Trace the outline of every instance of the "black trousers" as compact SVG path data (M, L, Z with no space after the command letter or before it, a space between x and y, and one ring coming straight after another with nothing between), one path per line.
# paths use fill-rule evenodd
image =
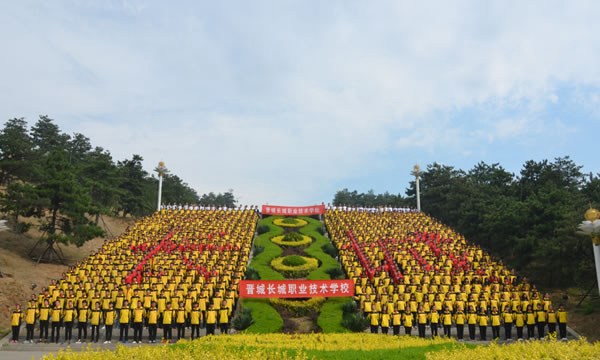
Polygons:
M470 340L475 340L475 336L476 326L475 324L470 324L468 325L469 333Z
M432 337L434 337L438 336L438 331L439 323L431 323L431 329Z
M20 329L20 326L12 326L12 339L10 340L17 341L18 341Z
M72 332L73 322L71 321L66 321L64 322L65 330L65 341L71 341L72 337Z
M549 331L550 334L554 334L556 331L556 323L548 323L548 327Z
M504 324L505 336L505 340L508 340L512 338L512 323L506 323Z
M527 327L528 339L532 339L534 338L535 330L535 324L528 324Z
M78 340L86 340L87 338L87 322L78 322Z
M393 335L399 335L400 333L400 325L393 325Z
M500 335L500 327L499 325L497 326L492 326L492 338L495 339L499 339Z
M60 329L62 325L62 323L60 322L54 322L53 320L52 324L51 337L51 342L55 342L57 343L59 342L60 334Z
M516 328L517 332L517 338L519 339L523 339L524 327L520 326L521 327L517 326Z
M207 335L214 335L215 333L215 326L217 326L213 323L214 324L208 324L207 322L206 327Z
M120 334L119 341L123 341L127 342L128 340L129 323L123 323L119 325L120 330Z
M94 342L98 342L99 338L99 325L92 325L91 328L91 338L90 340Z
M143 324L142 322L134 322L133 325L134 337L134 341L139 342L143 341L142 340Z
M480 340L485 341L486 339L487 330L487 326L481 326L480 324L479 328L480 332Z
M170 324L163 324L163 340L172 340L172 325Z
M370 325L370 332L373 333L378 333L378 325Z
M26 340L28 341L32 341L34 336L34 328L35 324L26 324Z
M425 336L425 332L426 324L418 324L418 333L419 337L424 338Z
M191 339L199 338L200 336L200 324L192 324L191 327Z
M228 332L229 327L229 323L220 323L220 328L221 334L227 334Z
M105 325L105 341L110 341L112 340L113 326L114 325Z
M544 337L545 333L545 329L546 323L544 322L538 322L537 326L538 332L538 339L540 339Z
M149 338L150 341L154 341L156 340L157 330L157 324L148 324L148 328Z
M559 330L559 334L560 338L566 338L567 336L567 324L565 323L560 323L558 324Z
M185 323L177 323L177 338L178 340L184 338L185 338Z
M411 335L412 329L412 327L407 326L403 327L405 328L405 334L407 335Z
M451 335L451 325L443 325L444 333L445 337L449 338Z
M48 340L49 321L47 320L40 320L40 339Z
M389 327L383 327L382 325L382 334L388 335L387 334L389 333Z
M457 333L457 338L460 340L462 340L464 336L464 324L458 324L456 325Z

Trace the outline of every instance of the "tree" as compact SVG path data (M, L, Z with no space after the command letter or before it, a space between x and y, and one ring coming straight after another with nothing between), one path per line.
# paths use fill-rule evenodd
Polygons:
M153 182L146 171L143 168L142 164L143 158L139 155L134 154L131 159L122 160L117 163L119 174L121 181L119 187L121 194L119 201L119 207L125 217L128 213L135 216L143 215L151 213L154 209L152 199L156 190L153 185Z
M95 224L97 225L101 214L110 214L112 210L118 206L119 197L124 195L122 190L118 187L121 185L121 179L118 168L113 162L111 154L100 147L96 147L93 151L87 153L80 166L79 177L80 181L90 198L89 214L95 217Z
M27 124L24 118L15 118L7 121L4 128L0 132L0 184L6 184L15 179L20 179L27 180L32 172L32 162L33 158L32 141L28 133Z

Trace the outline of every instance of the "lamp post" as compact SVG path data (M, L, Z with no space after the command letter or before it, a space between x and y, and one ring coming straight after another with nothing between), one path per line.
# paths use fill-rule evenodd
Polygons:
M163 177L168 171L163 161L159 161L157 168L154 170L158 173L159 183L158 192L157 211L159 211L160 213L161 208L162 188Z
M420 213L421 210L420 197L420 174L421 176L420 166L417 164L415 164L411 173L415 177L416 183L416 193L417 209Z
M599 291L600 293L600 212L596 209L590 207L585 213L583 218L587 219L578 225L579 233L590 236L593 244L593 249L595 261L596 272Z

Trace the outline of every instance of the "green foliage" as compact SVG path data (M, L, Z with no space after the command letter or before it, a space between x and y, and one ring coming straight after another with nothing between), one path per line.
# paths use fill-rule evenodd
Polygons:
M370 190L366 193L359 193L355 190L351 192L346 188L339 191L334 194L333 205L338 206L344 205L368 207L390 206L399 207L403 207L408 205L408 199L403 198L401 194L394 195L387 192L383 194L375 194L373 190Z
M285 265L284 262L288 257L277 257L271 261L271 265L273 269L283 274L285 278L290 279L297 279L306 277L310 272L319 267L319 263L317 259L310 257L303 257L304 263L300 265ZM297 260L292 260L292 263L296 263L300 261Z
M369 324L369 320L359 313L352 313L344 316L342 323L343 326L353 332L361 332L365 330Z
M583 219L583 213L590 205L600 207L600 179L598 175L583 176L579 165L566 157L547 161L526 161L518 175L510 173L498 164L479 163L467 171L436 163L430 164L420 177L421 204L424 212L456 229L465 236L467 240L476 243L539 285L554 287L574 284L587 289L594 280L593 256L589 238L576 236L576 227ZM374 194L350 193L345 189L336 195L334 205L368 206L364 199L377 198ZM406 192L410 206L415 207L415 184L413 180Z
M241 309L232 321L232 324L233 328L239 331L243 330L247 328L253 324L254 322L251 309L242 307Z
M258 273L254 268L250 267L248 267L245 273L245 279L250 280L260 280L260 277Z
M245 331L249 333L264 334L279 332L283 326L283 320L275 308L274 308L269 304L267 299L244 299L242 302L243 307L250 309L253 317L256 321L249 326Z
M288 224L296 224L296 218L294 217L285 217L282 221L283 223Z
M347 301L342 304L342 310L344 315L350 314L354 313L358 311L358 307L355 301L351 300L349 301Z
M270 230L268 226L264 225L259 225L256 230L258 234L259 235L263 234L269 231Z
M345 278L345 272L339 267L335 268L331 268L325 271L329 275L331 279L341 279Z
M295 317L306 316L311 316L317 313L325 301L325 298L319 297L311 298L297 300L284 299L274 298L270 298L269 301L273 306L277 308L284 309L290 313Z
M305 253L319 260L321 266L317 269L308 274L307 279L314 280L323 280L332 279L328 272L340 268L338 261L329 255L323 252L322 247L331 242L327 238L317 232L318 228L322 227L321 222L309 217L304 217L302 218L310 223L298 231L303 234L311 237L315 240L312 245L305 249Z
M328 242L321 247L323 251L324 252L333 258L337 257L338 255L338 251L336 247L332 244Z
M282 263L287 266L300 266L306 264L306 260L301 256L296 255L293 255L289 256L285 256Z
M216 193L211 192L207 194L203 194L199 201L200 205L204 206L227 207L231 208L235 207L237 202L233 194L233 189L223 193L214 194Z
M303 236L300 234L296 232L289 232L284 235L283 240L289 242L293 242L303 240Z
M316 321L318 325L324 333L343 333L349 331L342 325L343 315L343 305L347 303L347 298L341 297L331 297L322 305L319 316Z
M258 254L254 255L250 266L254 268L258 273L261 279L270 280L283 280L284 276L280 273L272 269L270 263L272 259L279 257L282 253L282 248L270 241L270 238L274 236L280 235L285 231L281 228L273 225L273 217L268 217L259 221L258 226L267 226L270 230L267 232L260 235L255 238L254 246L263 248L264 250Z

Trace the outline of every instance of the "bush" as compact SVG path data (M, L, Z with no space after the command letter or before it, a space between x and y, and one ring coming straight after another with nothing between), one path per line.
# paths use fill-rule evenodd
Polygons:
M260 276L258 272L253 268L252 267L248 267L245 274L245 278L248 280L260 280Z
M283 274L285 278L292 279L302 278L306 277L309 273L319 267L319 262L317 259L309 257L300 257L306 262L301 265L293 266L285 265L284 262L287 257L277 257L271 261L271 265L273 269Z
M358 308L356 302L354 301L347 301L349 302L345 302L342 306L343 314L346 315L352 314L357 312Z
M292 233L295 234L294 238L299 240L290 240L285 238L289 235L280 236L276 236L271 239L272 242L280 246L291 247L299 247L306 246L311 244L313 240L309 236L301 235L296 233Z
M232 324L233 328L239 331L247 328L254 323L251 310L247 308L242 308L240 312L237 315L232 321Z
M307 221L303 219L290 217L291 218L277 218L273 220L273 224L277 226L285 227L290 228L297 228L302 227L307 225L308 223Z
M285 256L282 263L287 266L300 266L306 264L306 260L301 256L296 255L293 255L289 256Z
M302 240L304 237L300 234L296 232L289 232L284 235L282 240L284 241L293 242Z
M305 300L294 300L288 299L270 298L269 300L271 304L277 308L282 308L288 311L296 317L301 316L305 316L313 314L318 312L326 298L320 297L316 297L312 298L309 298Z
M253 255L256 256L263 252L264 251L264 247L263 246L255 245L254 246Z
M324 252L330 256L334 258L336 258L338 255L338 251L333 244L329 243L326 243L321 247L323 251Z
M341 279L345 278L345 274L343 270L341 268L337 267L338 268L331 268L327 270L326 269L326 273L330 275L331 279Z
M354 332L362 332L366 329L369 324L369 320L361 315L360 313L353 313L345 316L341 324L346 328Z
M262 224L257 226L256 230L259 236L260 235L270 231L269 227L266 225Z

